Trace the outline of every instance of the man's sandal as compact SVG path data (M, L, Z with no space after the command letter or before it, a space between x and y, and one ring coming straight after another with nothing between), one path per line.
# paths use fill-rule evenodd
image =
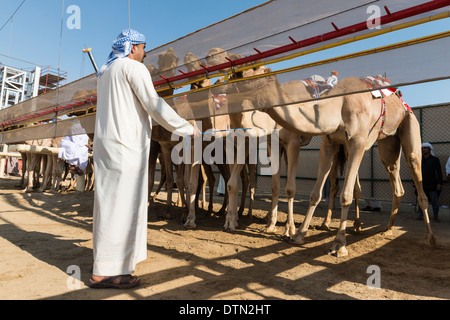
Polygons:
M110 288L119 289L128 289L136 287L140 284L140 278L130 275L121 275L119 276L108 277L100 281L96 281L91 278L89 282L89 287L96 289Z

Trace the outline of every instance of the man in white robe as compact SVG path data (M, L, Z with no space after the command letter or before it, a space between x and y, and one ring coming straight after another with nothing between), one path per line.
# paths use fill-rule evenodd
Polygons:
M58 157L65 160L66 163L73 167L72 171L80 175L84 172L87 166L88 162L88 147L89 137L85 134L79 134L81 135L68 136L64 137L61 141L59 145Z
M139 284L140 278L131 275L135 270L136 265L147 258L147 213L148 191L148 164L152 124L152 119L165 128L181 136L194 135L193 126L179 116L155 91L149 71L142 62L145 56L145 37L133 30L124 30L113 44L113 50L108 61L99 71L97 87L98 98L94 144L95 189L94 206L93 239L94 266L90 282L91 288L131 288ZM200 135L197 128L195 134Z

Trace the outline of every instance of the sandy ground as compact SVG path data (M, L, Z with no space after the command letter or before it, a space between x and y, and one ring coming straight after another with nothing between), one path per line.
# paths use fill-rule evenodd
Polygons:
M49 299L90 299L211 300L228 299L247 300L278 299L289 300L314 299L450 299L450 226L448 209L441 209L441 223L431 223L438 242L438 247L432 250L425 246L425 227L423 221L417 221L413 206L402 204L394 232L388 236L380 233L389 220L389 204L385 203L382 212L362 212L363 234L355 234L348 228L347 242L348 256L339 258L327 255L338 224L338 211L334 214L331 233L313 228L320 225L325 212L324 202L313 219L306 244L294 246L282 241L287 203L283 198L280 204L279 225L277 234L260 233L265 224L262 220L270 206L270 196L259 195L256 202L253 222L244 216L240 221L240 229L233 233L221 232L224 218L199 213L196 230L185 230L180 225L180 208L173 209L174 219L167 221L159 221L156 213L165 208L161 201L151 204L148 227L148 259L138 265L136 272L142 279L141 287L131 290L94 290L87 287L92 261L92 214L93 192L74 192L54 195L49 193L24 193L16 188L17 178L11 177L0 181L0 299L22 299L26 300ZM297 228L307 208L307 201L298 199L295 204ZM373 289L368 286L374 274L370 266L379 267L381 289ZM73 280L72 275L80 275L80 282ZM353 209L348 218L354 219ZM159 199L166 199L163 193ZM215 197L219 204L221 198Z

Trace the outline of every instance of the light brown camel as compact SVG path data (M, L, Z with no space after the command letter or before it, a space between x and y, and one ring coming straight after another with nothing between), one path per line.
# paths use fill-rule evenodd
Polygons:
M289 210L288 217L286 224L286 236L291 236L295 233L295 229L293 215L293 201L296 187L294 174L296 172L300 147L309 144L311 137L308 137L296 135L282 128L279 128L280 143L283 147L285 151L285 157L287 162L288 172L288 176L286 188L286 193L288 197L288 206ZM233 122L232 129L242 128L250 128L272 130L274 124L267 115L259 111L241 114L229 115ZM280 191L280 171L276 174L272 175L272 205L269 214L269 220L265 229L266 232L276 232L275 225L277 221L277 214L278 202ZM241 57L238 55L229 53L219 48L214 48L209 51L207 58L208 66L215 65L222 63L228 59L234 60ZM254 197L256 182L256 169L254 165L247 164L250 175L250 202L249 215L251 219L251 208ZM244 77L248 75L253 75L265 72L265 68L254 68L233 75L233 77L239 76ZM232 222L224 227L232 231L237 225L237 221L235 226ZM219 71L224 72L229 71L226 69ZM235 192L236 186L232 186ZM240 216L241 209L237 216ZM243 192L246 190L244 185ZM242 209L244 205L240 204ZM243 103L251 103L247 101ZM268 146L270 150L270 142Z
M293 206L296 189L296 181L295 177L297 169L300 149L300 147L308 145L311 140L312 136L304 136L295 134L283 128L278 127L279 141L279 145L282 147L279 153L279 163L281 163L281 154L283 151L287 169L286 195L288 199L288 216L285 227L285 236L287 237L295 235L295 229L293 211ZM264 231L268 233L272 233L276 232L276 228L279 197L281 188L280 178L281 168L280 165L276 174L272 175L272 200L271 207L267 219L268 221ZM269 117L260 111L254 111L256 112L244 113L244 119L239 119L239 115L230 115L235 121L235 126L258 128L263 128L254 120L262 117L260 123L266 122ZM259 67L250 69L234 74L231 78L240 77L246 77L261 74L266 71L265 67ZM288 83L284 89L291 94L295 96L296 92L295 88L291 88ZM271 144L268 143L269 152L271 153ZM269 119L269 124L272 129L273 124ZM253 199L254 190L251 195ZM240 120L243 123L239 124Z
M157 218L166 219L171 219L171 214L172 200L174 180L173 175L173 163L171 159L171 152L173 148L178 142L171 141L172 133L159 125L155 125L152 130L149 164L149 196L152 191L154 180L153 181L156 164L156 160L161 152L163 162L162 167L165 171L165 179L167 194L167 204L166 211ZM158 55L158 69L151 65L146 66L153 77L161 75L165 77L170 77L174 75L178 66L179 59L172 47ZM176 166L176 183L178 188L179 196L182 200L182 205L184 205L184 195L183 166ZM174 91L173 89L170 89L159 92L159 96L163 98L172 95ZM168 102L173 105L171 101Z
M187 216L183 216L184 228L196 228L196 197L201 169L203 169L209 184L210 196L208 212L212 213L213 198L213 194L215 182L215 178L211 168L211 164L203 162L201 163L192 162L194 163L185 166L186 173L185 178L185 182L187 186L187 205L188 209ZM198 119L201 124L201 129L203 132L210 131L215 131L226 130L229 126L229 120L228 116L213 117ZM189 53L184 57L184 63L189 73L202 68L201 63L193 53ZM191 85L191 90L207 87L211 85L210 79L199 80ZM229 172L226 164L217 164L219 171L226 181L228 180ZM222 207L218 214L221 215L225 210L228 195L227 191L224 196ZM191 95L187 95L184 108L190 108L189 104L194 102ZM202 153L211 142L201 138L202 140L201 145ZM213 103L210 95L201 98L206 99L210 105ZM223 133L217 132L213 134L215 138L219 138L223 137ZM197 151L192 147L192 155ZM193 142L191 145L196 146Z
M159 218L170 219L171 215L171 211L173 188L173 163L171 157L172 149L180 143L177 141L172 141L172 133L161 126L154 126L152 132L151 148L149 162L149 193L151 193L154 182L154 173L156 165L156 160L160 155L160 162L162 171L162 177L159 188L161 187L164 179L167 192L167 207L166 212ZM178 58L172 48L159 54L158 69L151 65L147 66L152 76L161 75L165 77L169 77L173 76L178 65ZM185 167L184 163L176 166L176 183L179 195L178 199L181 200L181 206L186 208L185 181ZM169 89L158 93L162 98L172 95L175 90ZM210 183L214 183L214 178L211 171L206 168L205 172L209 173L209 179ZM167 101L173 106L176 111L178 105L172 100ZM208 210L212 211L213 202L211 198ZM210 199L214 188L210 184ZM184 104L178 107L186 108L189 105ZM196 58L190 61L196 61ZM196 189L195 194L198 194ZM197 201L194 205L197 206ZM186 218L183 215L183 220Z
M427 211L427 200L422 186L421 157L421 143L419 126L417 120L412 112L407 112L400 98L395 94L385 98L386 112L385 120L381 122L380 100L373 98L370 92L355 94L345 94L357 90L367 90L367 86L358 78L344 78L329 92L329 96L338 95L324 100L279 106L283 104L296 101L286 95L275 76L269 76L260 79L238 82L228 88L234 92L237 88L239 93L234 94L236 100L241 101L246 98L257 103L257 108L263 108L276 122L292 132L302 135L322 135L317 182L311 194L309 207L303 224L292 239L295 244L303 244L313 213L321 198L322 189L326 178L329 173L340 145L345 145L347 152L347 163L343 188L340 196L341 208L341 219L339 229L329 252L340 256L347 255L345 231L348 211L353 199L353 193L358 171L364 152L377 142L380 157L388 172L393 190L393 203L390 220L385 231L390 233L393 227L400 200L404 193L399 174L401 148L404 154L418 192L418 202L424 212L428 245L435 245L435 239L431 229ZM298 90L305 90L305 86L297 81ZM228 98L233 99L229 93Z
M227 185L225 197L228 195L228 210L226 220L232 215L236 214L236 219L244 211L247 188L250 186L250 194L249 217L251 217L251 212L253 204L256 184L256 165L246 164L250 172L246 172L245 163L236 166L235 162L226 166L218 165L219 169L229 166L228 173L220 171ZM217 116L210 118L202 119L202 130L205 131L210 129L215 130L225 130L214 134L215 138L226 140L226 136L230 134L230 130L246 128L245 125L252 122L253 114L249 116L230 115L226 116ZM195 227L195 210L193 210L193 203L192 192L196 189L197 178L200 168L200 164L194 163L190 168L189 192L191 195L189 209L189 214L184 227ZM206 58L208 67L217 64L217 61L225 60L225 57L233 59L238 57L234 55L230 55L221 49L212 48ZM190 63L186 63L189 71L197 70L201 68L200 64L196 61L195 56L189 53L188 61L190 58ZM211 93L208 91L203 91L203 95L194 97L188 96L188 100L192 103L192 99L199 99L207 102L211 105ZM237 202L239 189L239 180L242 181L241 203L239 211L237 210L238 204ZM267 124L267 120L273 124L275 124L266 114L261 115L267 119L262 120L261 123ZM233 182L230 189L230 180L226 178L229 175ZM200 86L206 88L205 81ZM205 143L202 148L205 148L209 143ZM224 228L228 229L226 221ZM210 109L215 110L214 104ZM217 81L223 81L222 78ZM221 70L224 72L228 70ZM225 163L224 159L221 159Z
M294 224L293 205L296 189L296 180L295 176L297 171L300 148L309 144L313 136L302 136L283 128L279 131L281 150L280 155L284 151L287 167L286 194L288 201L288 211L284 237L290 237L294 235L296 230ZM330 173L330 200L328 204L327 215L323 222L321 229L326 230L330 230L329 226L331 221L332 211L334 200L337 195L338 187L336 180L338 169L344 167L346 155L345 151L342 147L342 151L336 154ZM272 204L268 222L264 230L265 232L270 233L276 232L278 198L280 191L280 171L272 180ZM309 94L306 88L299 90L297 86L303 84L298 82L288 82L281 85L286 95L291 99L295 101L299 101L305 98L305 94ZM355 186L354 195L356 211L356 216L354 221L353 230L356 232L361 232L361 225L359 217L359 201L361 190L358 177ZM243 77L249 77L263 73L268 70L266 67L262 66L257 68L249 69L243 72ZM259 68L264 71L258 71Z

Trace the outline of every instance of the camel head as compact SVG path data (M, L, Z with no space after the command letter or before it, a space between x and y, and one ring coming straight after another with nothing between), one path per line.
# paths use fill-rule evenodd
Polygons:
M185 57L184 59L184 63L188 72L190 72L202 69L201 65L205 65L205 62L198 59L192 52L188 52Z
M219 89L224 91L219 93L238 93L244 95L252 94L251 92L265 87L271 83L277 81L275 75L262 76L262 75L271 73L270 69L264 66L260 66L242 70L234 73L229 77L229 81L239 80L231 83L233 85L221 86L225 88ZM263 77L256 77L261 76Z
M169 77L175 76L174 75L178 66L179 59L175 52L173 48L170 48L158 54L158 68L162 76Z
M202 69L202 65L206 64L202 61L197 59L197 58L192 52L188 52L190 53L187 53L184 59L184 63L188 72L191 72ZM205 79L192 84L191 85L191 90L193 90L206 87L211 85L211 80L209 79ZM195 78L191 78L188 80L194 80L198 77L193 77ZM201 75L200 77L197 78L201 78Z
M258 108L264 108L264 106L272 106L284 103L285 101L285 95L275 75L271 75L271 70L264 66L249 68L235 73L231 75L229 80L231 83L217 87L212 90L214 94L227 94L229 100L234 102L248 100L258 104ZM268 76L262 76L266 74Z
M208 67L209 67L229 62L227 58L233 61L242 58L242 56L238 54L230 53L220 48L213 48L211 49L210 49L207 56L206 57L206 62ZM231 69L227 68L219 70L219 72L227 72Z

